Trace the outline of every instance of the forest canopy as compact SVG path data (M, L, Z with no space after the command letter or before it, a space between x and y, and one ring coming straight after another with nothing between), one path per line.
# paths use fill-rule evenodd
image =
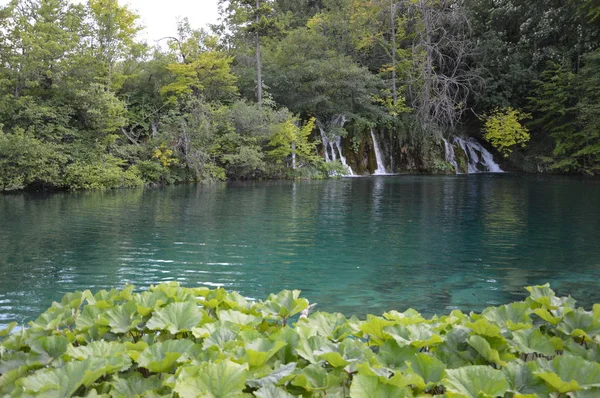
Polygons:
M0 191L34 188L99 189L192 181L261 178L319 178L351 172L359 174L373 173L373 137L378 137L390 172L455 172L444 155L445 142L456 136L477 138L491 150L505 155L504 166L512 170L595 175L600 174L600 3L596 0L527 1L523 0L220 0L221 23L206 29L190 26L187 20L164 22L177 24L177 35L150 44L140 40L140 17L118 0L92 0L78 5L65 0L14 0L0 9ZM528 115L495 124L492 136L484 125L492 115Z

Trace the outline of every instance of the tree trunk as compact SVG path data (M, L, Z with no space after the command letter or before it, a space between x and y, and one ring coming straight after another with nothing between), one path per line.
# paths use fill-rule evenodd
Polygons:
M393 105L395 106L397 102L398 97L397 90L397 55L396 32L395 22L396 8L396 3L392 0L390 2L390 22L391 30L392 52L392 85Z
M257 78L257 101L260 107L262 104L262 99L263 95L262 90L262 70L261 53L260 36L258 32L256 32L256 56ZM256 22L258 26L260 19L258 11L260 7L260 0L256 0Z

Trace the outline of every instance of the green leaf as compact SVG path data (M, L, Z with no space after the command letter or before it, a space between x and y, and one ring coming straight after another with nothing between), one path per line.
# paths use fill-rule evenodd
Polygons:
M469 345L475 349L485 360L491 363L503 366L506 363L500 359L499 352L491 347L488 341L484 338L480 336L476 335L471 335L467 341Z
M168 299L166 294L161 291L154 291L150 292L143 292L134 296L134 300L136 307L137 312L141 314L142 316L146 316L156 309L167 303Z
M558 356L548 363L549 368L535 374L542 378L558 392L576 391L582 388L600 387L600 364L588 361L582 358L566 354Z
M118 306L108 311L101 316L102 323L108 325L113 333L126 333L131 330L136 328L138 324L142 321L142 316L137 311L135 303L131 302L126 303Z
M202 320L203 314L193 302L176 302L168 305L154 312L152 318L148 321L147 326L150 330L168 330L170 333L175 334L184 331L189 331L193 328L198 326Z
M209 397L222 398L230 398L241 397L245 388L245 384L247 377L247 365L240 365L230 361L225 361L218 363L213 363L205 362L197 366L183 368L177 377L174 390L183 398Z
M273 341L266 339L258 339L245 344L245 353L242 360L247 363L252 368L256 368L265 365L267 361L286 345L286 343L282 341Z
M390 335L384 330L388 327L395 325L395 321L386 320L382 318L370 315L367 315L367 320L360 323L359 328L363 333L373 339L376 344L381 345L384 341L389 339Z
M298 290L288 291L290 290L284 290L276 295L272 294L268 297L267 301L262 302L261 309L265 317L273 317L285 319L299 313L308 307L308 300L299 297L301 292Z
M246 384L250 387L254 388L258 388L277 384L283 379L293 374L296 369L297 363L293 362L284 365L267 375L259 379L254 379L248 380Z
M437 359L427 354L422 353L416 355L413 361L409 362L408 367L408 372L413 373L421 377L426 384L430 386L435 385L441 382L445 375L446 365Z
M531 353L540 353L549 356L555 355L557 348L550 338L542 333L539 329L531 329L527 330L521 330L514 332L512 341L520 353L528 354Z
M412 397L408 389L395 386L395 385L383 383L378 376L368 375L360 373L354 377L352 383L350 390L350 398L395 398Z
M254 396L260 398L294 398L294 396L288 393L282 389L273 385L267 385L254 392Z
M446 377L443 382L449 392L469 398L477 398L482 393L492 397L503 396L510 386L503 373L488 366L466 366L458 369L448 369Z
M41 337L37 340L31 346L32 350L40 353L44 352L56 360L58 358L67 351L67 346L69 345L69 341L66 337L59 335L54 336L47 336Z
M224 322L230 322L237 325L253 327L258 325L262 322L262 318L258 316L251 315L245 314L239 311L233 310L220 310L218 314L219 319Z
M582 337L586 342L592 341L593 338L600 333L600 320L591 312L584 311L583 309L577 309L579 310L569 312L563 316L562 321L557 325L557 329L568 335L575 337Z
M9 335L16 326L18 324L15 322L11 322L13 323L8 324L6 328L0 330L0 338L3 338Z
M529 306L526 302L517 302L497 307L490 307L484 310L482 314L488 321L502 328L507 328L510 330L516 330L530 328L532 324L529 314L532 312Z
M503 338L501 331L499 327L495 325L490 323L487 319L483 318L478 320L475 322L466 323L465 326L471 329L474 334L487 337L494 337Z
M541 378L550 386L553 391L560 393L564 393L577 391L581 389L577 381L573 380L568 381L563 381L556 373L550 372L536 372L536 376Z
M316 364L311 364L306 367L293 379L291 383L296 386L301 387L308 391L316 391L325 390L336 385L341 381L342 378L332 373L328 373L324 368Z
M34 394L39 397L70 397L78 390L80 386L89 386L105 374L115 370L108 366L105 359L87 359L83 361L69 362L63 368L39 371L32 375L16 381L16 385L24 390L22 391L29 394Z
M351 334L352 332L346 317L339 313L331 314L320 312L313 314L308 318L303 319L297 324L306 326L317 335L328 338L333 341L340 341Z
M407 362L413 362L415 359L419 350L415 347L411 346L401 346L394 340L389 340L381 347L377 355L377 357L383 365L391 369L405 369L407 366Z
M406 326L398 325L393 326L384 327L384 332L393 338L400 345L411 345L417 348L431 347L439 344L443 342L441 336L433 331L429 325L410 325Z
M194 346L194 343L188 340L166 340L168 341L155 343L144 350L140 355L138 359L139 365L155 373L169 373L174 370L180 358L189 350Z
M162 380L157 376L151 376L147 378L138 373L134 373L130 377L122 378L115 376L110 384L111 388L110 394L114 397L131 397L133 398L141 396L148 392L162 387Z
M510 385L509 392L517 393L525 395L528 394L536 394L539 396L548 396L551 392L542 379L536 376L534 373L540 369L536 362L529 362L525 363L517 362L512 362L506 365L502 370L506 377Z

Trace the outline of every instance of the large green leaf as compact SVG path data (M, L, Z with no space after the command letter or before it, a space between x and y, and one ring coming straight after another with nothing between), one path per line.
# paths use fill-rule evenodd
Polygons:
M547 386L542 379L536 376L535 372L539 370L539 365L535 362L529 362L525 363L517 362L512 362L506 365L502 370L506 377L510 385L509 392L523 394L536 394L542 397L549 396L551 391Z
M293 379L291 383L308 391L322 391L330 388L340 383L342 377L331 372L327 372L324 368L316 364L312 364L300 370L302 371Z
M416 355L414 359L409 364L408 371L416 374L422 378L425 384L429 387L436 385L441 382L445 375L446 365L437 359L427 354L422 353Z
M594 337L600 333L600 320L591 312L584 311L583 309L578 309L565 314L562 318L561 322L557 325L557 329L568 335L575 337L579 337L584 339L584 341L592 341Z
M419 351L416 347L410 346L401 346L394 340L388 340L379 350L377 357L381 364L391 369L405 369L407 366L407 362L411 362L415 360L416 356Z
M39 371L32 375L16 381L16 385L23 389L26 394L32 394L38 397L70 397L78 390L80 386L89 386L105 374L117 370L110 367L105 359L90 359L82 361L69 362L62 368Z
M224 361L217 363L205 362L197 366L183 368L177 377L174 390L183 398L209 397L220 398L230 398L241 397L245 388L245 383L248 376L247 365L240 365L230 361Z
M333 341L340 341L352 333L350 326L346 317L339 313L331 314L320 312L312 314L309 318L302 319L299 323L299 325L305 325L308 329L313 331L317 335L328 338Z
M254 392L254 396L260 398L294 398L294 396L288 393L284 390L280 388L273 385L267 385Z
M168 301L167 295L161 291L146 291L148 292L143 292L134 296L134 300L136 307L137 312L141 314L142 316L146 316L156 309L167 303Z
M487 361L494 364L503 366L506 363L500 359L499 352L491 347L488 341L484 338L478 335L472 335L467 340L468 344L472 347Z
M290 290L285 290L277 294L271 294L266 301L262 302L260 307L264 317L266 317L286 319L294 315L299 313L308 307L308 300L299 297L301 292L298 290L288 291Z
M151 391L162 387L162 381L158 376L144 377L138 373L134 373L134 374L126 378L115 377L110 384L111 387L110 394L113 398L137 398Z
M146 368L152 372L159 373L168 373L174 370L180 358L194 346L194 343L188 340L166 340L168 341L155 343L147 348L139 355L138 362L140 366Z
M350 398L396 398L411 397L412 395L407 388L401 388L394 385L382 382L380 377L372 375L360 374L360 373L354 377L350 390Z
M531 314L530 306L525 302L517 302L497 307L490 307L484 310L482 314L488 321L502 328L506 328L512 330L526 329L531 327L532 323L529 314Z
M254 379L248 380L246 384L250 387L255 388L263 387L271 385L278 384L282 380L293 374L296 369L297 363L293 362L294 363L289 363L280 367L269 374L259 379Z
M457 369L449 369L443 383L445 385L450 396L473 398L479 398L481 395L493 397L503 396L510 386L504 374L500 371L487 366L468 366Z
M244 349L245 352L242 360L252 368L260 367L266 364L268 360L272 358L279 350L286 346L286 343L282 341L273 341L265 338L261 338L245 344Z
M35 352L48 354L52 358L56 359L58 358L67 351L67 347L69 344L69 340L65 336L59 335L52 336L45 336L41 337L31 344L31 349Z
M109 310L101 316L101 323L108 325L113 333L126 333L133 329L135 329L142 320L142 316L138 313L134 302L128 302Z
M438 334L428 325L422 324L416 325L411 325L405 326L399 325L384 327L384 332L393 338L400 345L411 345L417 348L431 347L439 344L443 342L442 337Z
M514 332L512 342L519 352L524 354L535 353L539 353L548 356L553 356L558 348L551 338L545 335L538 329L531 329L527 330L521 330Z
M577 391L583 388L600 387L600 364L588 361L582 358L566 354L558 356L548 363L548 368L536 373L537 376L542 378L556 391L562 393L572 391Z
M157 310L153 313L152 318L148 321L147 326L150 330L168 330L170 333L175 334L184 331L190 331L195 327L199 326L203 318L203 314L197 306L192 302L176 302L168 305L162 308Z
M386 332L385 329L392 326L396 324L395 322L371 315L367 315L367 320L360 323L359 328L362 332L376 343L376 344L381 345L384 341L389 339L390 337L389 333Z
M262 318L258 316L246 314L236 310L219 310L218 315L219 319L224 322L229 322L238 325L243 326L254 327L258 325L262 322Z

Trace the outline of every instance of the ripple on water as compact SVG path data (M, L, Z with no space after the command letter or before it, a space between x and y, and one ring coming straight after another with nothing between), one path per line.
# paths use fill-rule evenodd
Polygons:
M29 321L68 291L88 289L109 289L131 283L142 289L164 281L178 281L187 286L224 287L240 291L242 295L259 299L282 289L298 289L321 310L359 315L411 308L430 314L451 309L480 310L485 306L519 300L526 296L522 286L551 282L560 294L572 294L585 306L600 301L600 205L600 182L548 177L534 178L506 175L432 177L406 176L319 181L240 183L211 187L181 186L147 191L49 195L21 194L0 197L0 246L0 324Z

